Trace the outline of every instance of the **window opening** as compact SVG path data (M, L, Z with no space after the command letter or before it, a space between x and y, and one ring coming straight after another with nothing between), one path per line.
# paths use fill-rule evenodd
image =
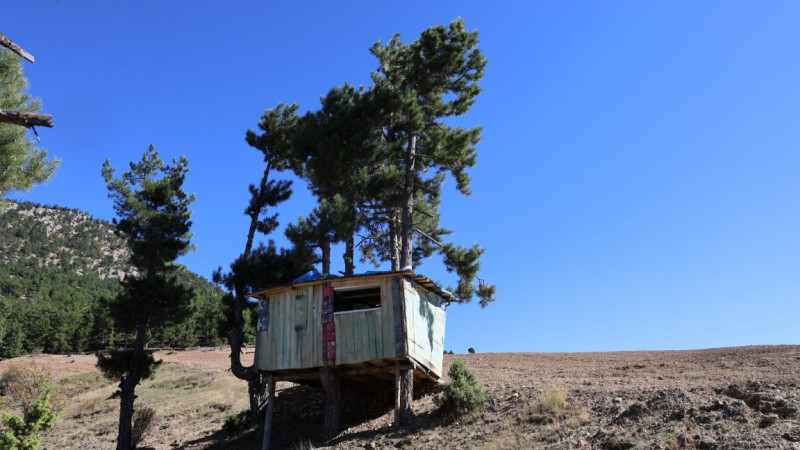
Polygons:
M351 289L341 290L334 290L334 311L335 313L368 309L379 308L381 305L380 287L374 287L370 288Z

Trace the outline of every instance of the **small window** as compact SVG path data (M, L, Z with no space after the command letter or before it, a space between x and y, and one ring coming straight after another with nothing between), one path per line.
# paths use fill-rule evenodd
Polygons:
M380 287L374 287L370 288L347 289L339 290L334 290L334 313L362 310L367 309L380 308L381 304L381 300Z

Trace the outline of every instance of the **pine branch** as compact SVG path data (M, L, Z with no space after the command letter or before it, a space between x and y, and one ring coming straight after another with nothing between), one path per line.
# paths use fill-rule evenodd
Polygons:
M0 108L0 122L10 123L26 127L41 126L52 128L54 125L52 121L52 115L28 112L9 111Z
M34 56L29 53L20 47L0 32L0 45L5 47L34 64Z

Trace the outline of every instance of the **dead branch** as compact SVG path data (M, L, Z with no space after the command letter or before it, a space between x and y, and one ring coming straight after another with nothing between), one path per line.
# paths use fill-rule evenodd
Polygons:
M0 45L5 47L32 63L34 62L34 56L29 53L20 47L0 32Z
M418 228L417 227L413 227L414 231L415 231L432 242L437 245L441 248L445 246L439 241L426 233L422 231Z
M54 125L52 121L52 115L28 112L10 111L0 109L0 122L10 123L26 127L41 126L52 128Z

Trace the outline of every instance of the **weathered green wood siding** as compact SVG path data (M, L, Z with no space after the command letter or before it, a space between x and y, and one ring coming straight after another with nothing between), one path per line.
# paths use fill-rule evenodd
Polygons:
M437 304L437 296L424 290L411 281L405 281L405 287L407 339L409 356L424 365L438 376L442 377L442 368L444 345L444 335L446 315L444 309Z
M257 345L256 364L259 369L268 371L275 370L298 369L322 366L321 292L321 284L296 288L290 288L270 295L270 313L268 330L259 332L257 336Z
M322 306L322 284L283 289L270 294L269 329L257 333L256 365L260 370L269 371L322 367L323 333L321 320ZM374 277L376 278L330 281L334 288L381 286L381 309L335 314L337 355L336 364L353 364L376 359L393 358L395 345L391 301L391 277Z
M381 309L339 313L335 314L337 355L336 364L353 364L373 360L394 357L394 333L391 301L391 277L384 277L366 282L358 279L333 284L335 288L344 288L380 286L381 292Z
M322 293L324 286L320 283L274 291L269 294L269 313L267 330L257 332L256 367L264 371L272 371L315 368L323 365ZM330 281L334 288L355 288L381 286L381 307L377 309L339 313L334 314L336 333L336 364L356 364L368 361L393 358L397 357L392 291L392 281L395 276L378 276L374 277ZM405 297L406 343L409 356L441 378L444 346L445 310L438 305L438 297L411 281L400 277L400 289Z

